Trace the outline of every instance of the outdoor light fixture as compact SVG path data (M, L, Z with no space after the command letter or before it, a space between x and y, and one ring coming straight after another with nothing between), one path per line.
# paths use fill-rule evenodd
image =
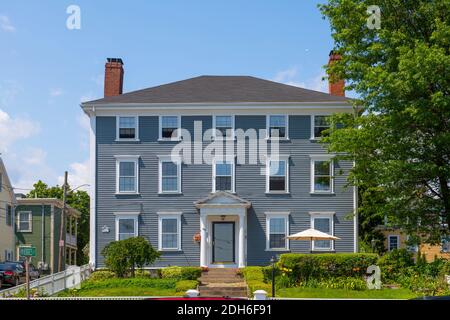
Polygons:
M224 221L226 216L224 215L222 215L220 216L222 221Z

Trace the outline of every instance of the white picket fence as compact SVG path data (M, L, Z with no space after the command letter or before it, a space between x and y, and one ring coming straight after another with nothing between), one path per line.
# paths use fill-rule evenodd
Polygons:
M92 272L92 267L88 264L81 266L68 266L66 270L61 272L52 274L32 281L30 283L30 290L33 288L50 296L66 289L75 288L79 288L82 281L88 279ZM21 284L21 285L0 291L0 298L8 298L13 296L21 290L26 290L26 284Z

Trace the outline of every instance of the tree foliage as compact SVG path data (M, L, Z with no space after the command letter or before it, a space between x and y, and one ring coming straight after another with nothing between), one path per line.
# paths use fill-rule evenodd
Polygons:
M124 277L129 271L134 278L136 267L141 268L145 265L153 263L160 255L160 253L154 249L148 241L143 237L134 237L123 240L110 242L102 251L102 254L105 258L105 265L119 277Z
M81 216L78 222L77 245L78 248L77 253L77 264L84 264L88 262L88 257L83 253L83 249L89 242L89 222L90 202L90 198L87 192L79 189L74 191L70 191L70 187L69 185L67 195L67 204L81 213ZM63 188L58 185L50 187L40 180L33 185L33 189L27 195L28 198L56 198L62 200L63 196Z
M338 153L340 158L356 161L348 180L360 188L360 214L378 218L387 214L391 222L402 227L409 233L422 235L425 241L436 243L440 241L440 237L449 233L450 217L450 55L450 0L382 0L375 2L381 8L381 29L369 29L367 22L368 17L367 8L374 2L363 0L331 0L326 4L320 6L321 12L330 22L335 43L335 51L341 54L342 59L328 68L327 72L333 78L346 79L347 89L354 90L361 98L354 103L360 107L354 114L335 116L332 122L344 122L344 128L332 130L325 142L329 143L329 151Z

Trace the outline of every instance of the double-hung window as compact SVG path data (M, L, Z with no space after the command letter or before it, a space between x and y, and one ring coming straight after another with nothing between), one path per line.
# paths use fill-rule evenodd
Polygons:
M288 116L286 115L268 115L267 118L267 126L268 138L273 139L288 139Z
M233 192L235 191L234 184L234 174L235 168L234 161L234 157L230 157L224 160L215 159L213 162L213 192L220 191L226 191Z
M330 235L334 235L334 224L333 222L334 212L311 212L311 228L312 228ZM330 251L334 249L334 242L331 240L313 240L312 243L312 250L319 251Z
M217 115L219 116L214 116L214 121L215 135L216 139L234 139L234 116L230 115Z
M158 248L160 251L181 250L181 212L158 212L158 221L159 235Z
M449 253L450 251L450 236L443 236L441 239L441 251L444 253Z
M279 156L277 157L273 157L268 159L267 164L267 172L266 193L285 193L289 192L289 156Z
M399 249L400 245L399 236L397 235L389 235L388 238L388 251L393 251L391 250Z
M32 232L32 212L30 211L21 211L19 212L18 213L18 220L17 225L19 233L20 232Z
M180 136L180 116L160 116L159 119L159 139L162 140L178 140Z
M289 241L287 238L289 230L289 212L274 213L276 212L266 212L266 250L289 250Z
M165 156L159 156L159 193L181 193L181 159L177 157Z
M118 240L122 240L138 236L138 222L139 212L124 212L120 213L115 213L115 226L116 234L115 238L118 242Z
M315 156L311 156L311 193L334 193L334 176L333 178L334 170L334 163L332 159L329 155L319 155Z
M331 116L327 115L313 115L311 118L311 139L320 139L325 134L322 132L330 128L329 117Z
M13 216L12 211L12 206L8 204L6 206L6 225L8 226L12 226L13 223L12 214Z
M116 139L119 140L138 140L138 117L134 116L119 116L115 119L117 119L116 126L117 124L117 135Z
M139 156L115 156L116 160L116 194L134 194L138 193L139 169Z

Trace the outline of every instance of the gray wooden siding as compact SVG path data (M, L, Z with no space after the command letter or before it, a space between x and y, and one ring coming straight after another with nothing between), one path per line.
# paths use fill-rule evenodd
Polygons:
M140 211L139 224L139 234L147 238L156 249L158 245L158 211L182 211L182 252L163 252L162 257L154 266L181 265L199 265L199 244L192 240L194 234L199 232L199 215L192 202L209 195L212 187L212 169L210 165L182 165L182 195L158 195L158 155L168 155L175 143L158 141L158 117L154 116L139 117L139 142L115 142L116 124L114 117L97 117L97 256L97 266L103 266L103 257L101 251L107 243L115 240L115 212ZM345 217L353 211L353 193L351 188L345 189L346 176L335 176L335 195L310 195L310 154L326 153L321 145L310 141L310 116L289 116L289 141L280 143L280 153L290 155L290 195L265 195L265 176L261 174L262 164L253 165L245 164L236 166L236 194L252 202L252 208L248 209L247 224L247 265L266 265L272 255L281 253L265 251L266 239L265 211L290 211L290 234L310 228L310 211L336 211L334 222L335 235L343 239L335 242L336 252L353 252L353 220ZM115 195L115 155L140 155L139 195ZM235 127L245 129L266 129L266 116L260 116L235 116ZM212 116L182 116L181 122L183 127L193 133L194 121L202 121L204 131L212 126ZM290 241L291 252L309 252L309 243L305 241ZM346 171L351 167L351 163L342 162L335 165ZM102 233L102 228L106 224L110 229L110 233Z

